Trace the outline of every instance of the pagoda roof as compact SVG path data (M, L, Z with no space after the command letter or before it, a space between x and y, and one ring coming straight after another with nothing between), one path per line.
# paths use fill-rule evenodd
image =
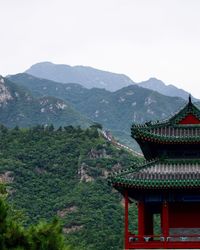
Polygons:
M180 144L184 143L191 144L196 144L200 143L200 127L189 128L187 131L185 128L176 128L176 129L168 127L163 127L162 129L158 129L148 128L144 129L136 128L132 128L132 137L136 139L140 139L144 141L149 141L159 143L166 143L168 144L173 143Z
M116 173L112 174L109 178L110 183L116 188L121 187L126 187L136 189L166 189L179 188L183 189L188 188L200 188L200 160L194 159L195 160L190 159L184 160L175 159L161 160L157 159L152 161L146 162L136 167L136 166L131 167L123 171Z
M164 121L151 122L147 122L144 124L139 125L133 124L131 129L132 133L132 137L137 140L144 140L163 143L185 143L183 142L192 143L200 143L200 111L192 102L189 96L189 101L185 106L169 119Z
M168 123L171 125L183 125L187 126L196 125L194 126L200 125L200 110L193 104L191 100L191 96L189 96L189 100L187 104L173 116L168 120ZM187 120L187 118L191 118Z
M132 136L140 145L146 159L149 160L144 162L139 165L131 167L118 173L113 173L109 178L110 183L116 188L120 190L126 188L139 190L144 189L154 190L163 189L194 189L198 190L200 187L200 137L200 110L192 103L190 95L189 100L185 106L169 119L164 121L150 122L140 125L133 125L131 129ZM155 157L159 157L155 160L150 160Z
M192 103L191 98L189 95L189 101L179 110L171 117L168 119L162 120L160 121L158 120L154 122L150 121L143 124L137 125L139 124L134 124L134 126L139 127L159 127L172 125L170 126L175 126L186 125L184 126L193 125L200 125L200 110ZM182 122L188 115L192 115L192 116L197 119L190 122L188 120L188 123L182 123Z

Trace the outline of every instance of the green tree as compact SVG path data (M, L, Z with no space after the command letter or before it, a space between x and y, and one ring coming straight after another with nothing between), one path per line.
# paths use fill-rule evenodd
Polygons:
M3 250L33 250L63 250L67 249L64 243L64 237L62 233L62 228L59 221L55 219L50 223L44 222L40 222L37 224L26 229L19 223L13 221L11 216L9 216L9 210L10 208L3 198L1 196L0 201L0 249Z
M30 250L63 250L65 249L64 238L62 231L61 225L57 219L55 219L50 223L48 223L43 221L39 222L36 226L31 226L30 230L29 231L29 236L31 244L30 243L31 247Z

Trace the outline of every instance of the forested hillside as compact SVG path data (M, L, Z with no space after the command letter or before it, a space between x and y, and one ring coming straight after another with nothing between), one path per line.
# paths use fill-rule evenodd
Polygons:
M52 97L47 96L39 98L35 98L30 92L31 91L12 82L8 79L0 76L0 123L1 123L9 127L13 127L17 126L24 127L28 127L33 126L38 124L42 124L47 125L52 123L56 126L65 125L73 125L75 126L80 125L86 128L92 122L86 118L82 115L69 104L62 100L51 96Z
M29 225L35 223L41 218L45 218L49 220L56 215L61 218L63 225L63 230L67 244L72 246L72 249L96 250L115 249L122 249L123 239L123 216L122 197L109 186L106 179L110 171L116 171L135 164L141 160L122 150L116 149L112 145L99 135L97 125L84 130L79 127L75 128L71 126L56 129L52 126L45 127L40 125L30 129L10 129L0 126L0 177L2 181L8 185L9 201L16 208L24 212L25 225Z

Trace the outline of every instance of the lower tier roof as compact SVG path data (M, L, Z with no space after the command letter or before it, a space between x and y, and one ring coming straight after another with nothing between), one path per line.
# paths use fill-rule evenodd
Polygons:
M170 188L200 188L200 160L194 160L190 159L184 160L178 160L172 159L174 160L156 160L144 163L139 166L135 166L123 171L117 173L113 173L109 178L109 181L114 187L121 186L132 188L156 189L161 188L169 189Z

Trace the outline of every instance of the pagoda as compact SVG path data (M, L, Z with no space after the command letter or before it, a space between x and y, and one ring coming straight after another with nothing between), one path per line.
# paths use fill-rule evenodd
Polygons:
M200 110L194 105L189 96L189 101L182 109L169 119L164 121L150 122L140 125L133 124L131 130L132 137L138 142L144 155L145 159L142 163L116 173L112 173L109 179L110 184L123 195L125 200L125 249L200 249ZM137 211L138 215L137 220L138 227L135 234L130 229L129 223L131 218L129 209L132 202L137 203ZM160 233L156 234L154 229L155 215L159 217Z

